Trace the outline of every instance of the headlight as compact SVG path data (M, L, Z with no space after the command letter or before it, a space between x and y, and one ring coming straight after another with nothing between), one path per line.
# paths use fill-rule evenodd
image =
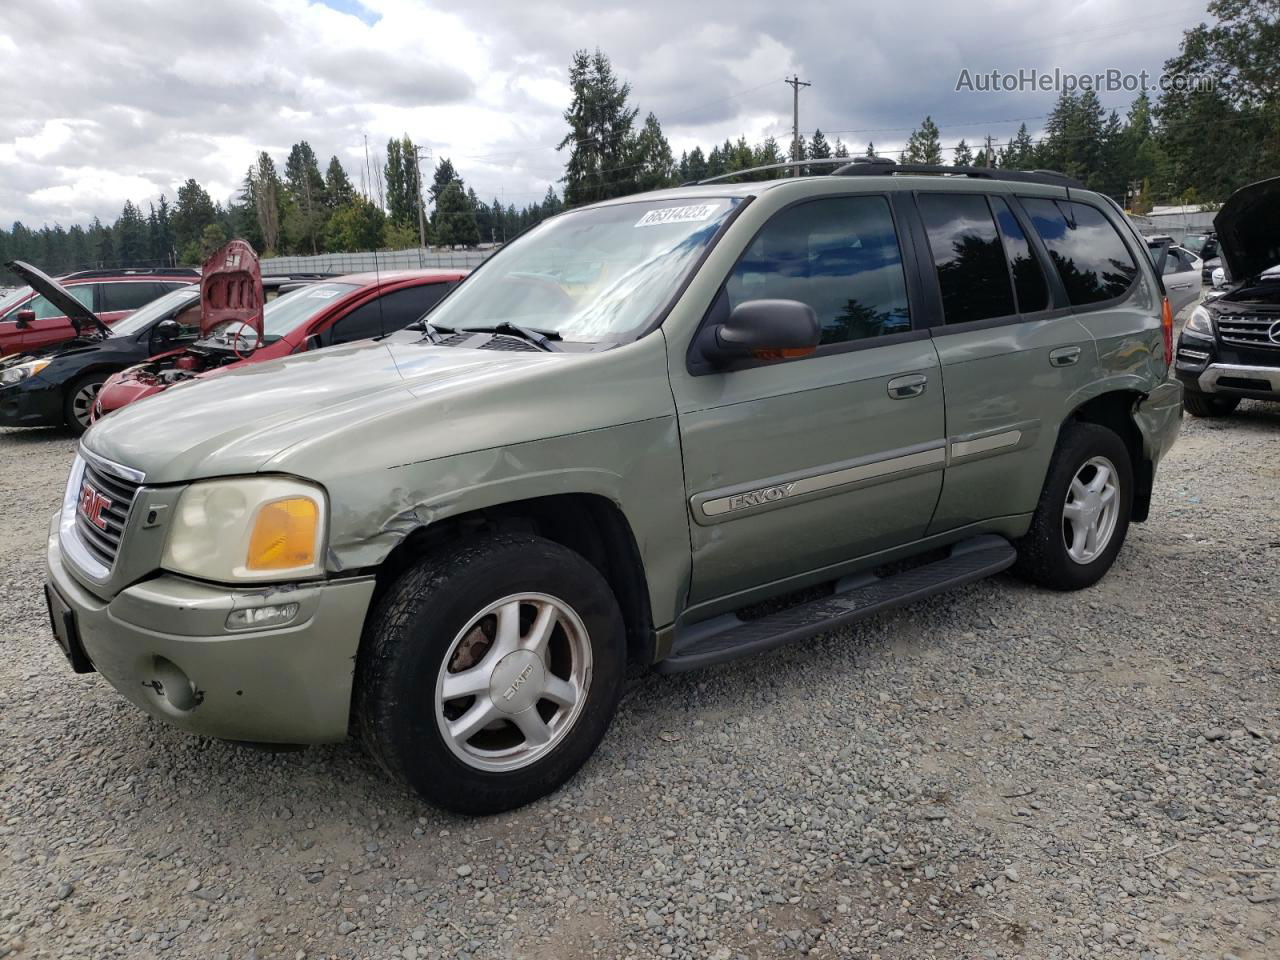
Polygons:
M1198 305L1194 309L1184 325L1184 332L1212 339L1214 334L1211 316L1208 310L1202 305Z
M162 566L171 571L216 581L260 581L302 578L321 575L326 508L324 492L311 484L283 477L251 477L193 483L180 496L164 547Z
M16 365L0 370L0 385L10 385L24 380L37 374L49 365L51 361L47 359L42 359Z

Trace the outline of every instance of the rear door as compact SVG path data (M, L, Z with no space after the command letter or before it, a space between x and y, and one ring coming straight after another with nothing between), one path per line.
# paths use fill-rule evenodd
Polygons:
M937 356L926 329L915 326L919 279L899 240L896 210L886 195L860 194L817 197L784 207L765 222L724 281L704 323L721 321L741 302L765 299L799 300L812 306L822 327L822 344L813 356L777 363L758 362L727 371L701 366L694 354L672 356L672 386L677 406L690 513L693 556L691 603L708 601L804 575L815 580L843 562L922 537L941 488L945 429Z
M931 273L941 308L932 334L940 357L947 412L948 461L942 492L928 532L941 533L991 518L1027 513L1035 508L1061 419L1094 368L1094 344L1087 330L1072 316L1060 284L1050 272L1048 257L1014 197L953 190L917 193L916 202L933 264Z

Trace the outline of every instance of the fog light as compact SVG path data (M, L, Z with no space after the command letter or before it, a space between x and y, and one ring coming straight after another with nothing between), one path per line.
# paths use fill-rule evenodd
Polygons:
M299 603L286 603L234 610L226 618L226 628L233 630L239 630L283 625L295 618L299 610Z

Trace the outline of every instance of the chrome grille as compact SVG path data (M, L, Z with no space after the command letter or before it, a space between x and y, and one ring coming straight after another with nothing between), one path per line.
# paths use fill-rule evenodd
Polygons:
M111 472L102 464L86 461L76 507L74 527L77 539L98 561L108 568L112 566L118 553L126 522L140 484ZM85 483L108 501L94 514L101 520L102 526L95 525L86 515L83 503L79 498L84 497Z
M1280 345L1269 338L1270 327L1280 320L1280 315L1267 315L1263 316L1226 314L1216 317L1218 332L1223 342L1239 345L1254 347L1275 348L1280 349Z

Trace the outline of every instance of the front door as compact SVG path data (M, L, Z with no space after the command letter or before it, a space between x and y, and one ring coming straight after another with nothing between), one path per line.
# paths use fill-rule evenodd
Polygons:
M938 358L926 330L914 325L914 267L904 261L893 209L887 196L861 194L812 199L781 209L757 233L722 286L707 320L723 319L740 302L765 299L799 300L812 306L822 327L822 346L810 357L725 371L700 367L692 355L686 360L683 344L672 344L673 387L679 417L693 549L690 602L701 603L806 574L813 580L825 568L922 537L941 488L945 427Z

